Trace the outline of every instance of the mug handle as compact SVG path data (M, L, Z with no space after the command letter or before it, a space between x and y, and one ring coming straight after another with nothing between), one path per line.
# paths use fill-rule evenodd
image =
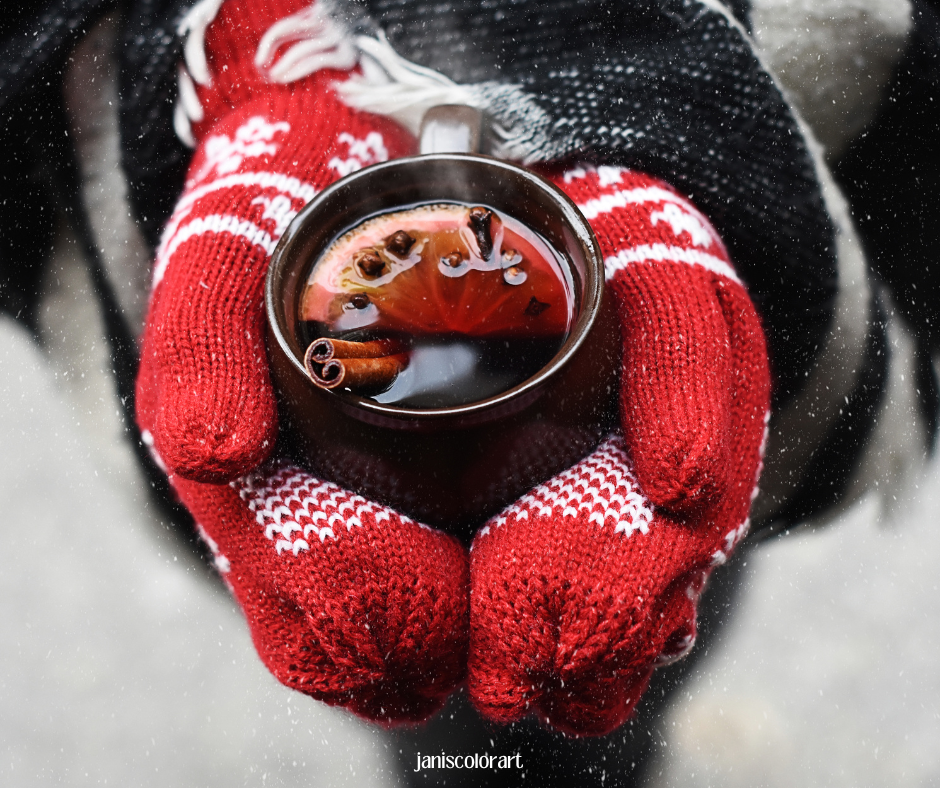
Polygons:
M482 122L483 116L481 111L467 105L452 104L438 105L428 109L423 117L419 137L421 154L438 153L477 153L480 149Z

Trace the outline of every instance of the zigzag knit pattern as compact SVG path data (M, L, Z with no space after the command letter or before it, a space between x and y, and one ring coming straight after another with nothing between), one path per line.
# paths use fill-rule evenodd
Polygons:
M586 517L587 521L603 526L612 519L615 532L631 533L637 531L647 535L653 519L653 512L648 501L640 492L635 479L628 467L622 440L618 437L610 437L589 456L575 466L534 489L487 524L478 534L478 539L487 536L493 527L497 528L509 523L538 518L577 518Z
M335 539L343 527L348 531L370 521L377 526L395 517L403 524L413 524L411 519L344 489L333 483L322 481L289 464L276 464L230 483L264 529L265 537L273 543L277 554L289 549L294 555L310 549L310 544L330 538Z
M725 561L747 530L747 516L759 474L769 406L769 372L761 324L717 234L692 204L661 182L621 168L580 167L548 174L576 201L593 226L604 254L608 281L618 302L622 336L621 418L624 438L610 438L585 460L524 496L481 529L471 552L471 629L468 683L472 700L484 715L504 723L533 712L555 727L576 735L607 733L623 723L637 703L655 667L682 657L694 644L696 606L711 570Z
M468 573L465 549L457 540L287 464L273 462L227 485L202 484L171 476L174 487L199 524L216 557L216 563L246 614L257 651L273 675L285 685L331 704L345 706L362 716L387 723L423 719L435 711L464 676L468 623Z

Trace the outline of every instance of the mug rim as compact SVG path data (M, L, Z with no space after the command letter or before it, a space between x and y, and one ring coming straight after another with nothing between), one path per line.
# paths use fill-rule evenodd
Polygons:
M587 220L570 197L546 179L517 165L487 155L458 153L432 153L403 157L371 165L344 176L322 190L298 212L279 240L271 256L265 282L265 311L269 329L281 352L295 369L309 384L311 390L330 397L345 412L363 421L392 425L397 422L426 423L456 418L467 423L479 423L500 415L508 408L524 407L536 399L545 387L573 358L586 340L601 311L605 283L603 259L596 237ZM585 275L581 290L580 309L568 335L558 352L535 374L503 392L481 400L447 407L429 408L402 407L383 403L348 392L321 389L311 382L301 359L291 345L285 323L284 297L275 292L292 260L290 253L294 244L301 238L306 224L339 193L359 179L379 177L387 171L429 161L476 164L503 170L523 179L539 189L553 201L558 213L583 249L586 261ZM513 216L526 224L525 217Z

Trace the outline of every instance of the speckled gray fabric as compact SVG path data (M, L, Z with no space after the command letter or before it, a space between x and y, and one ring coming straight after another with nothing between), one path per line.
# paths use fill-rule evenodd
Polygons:
M127 4L120 50L120 80L122 163L128 176L129 198L144 235L152 249L156 248L160 232L182 190L185 170L192 154L177 138L173 129L172 118L177 92L176 67L181 51L181 41L176 32L177 22L196 0L136 0Z

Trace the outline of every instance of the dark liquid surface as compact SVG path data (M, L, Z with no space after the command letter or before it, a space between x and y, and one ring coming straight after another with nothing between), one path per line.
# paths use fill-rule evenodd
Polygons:
M360 342L394 337L404 345L408 362L394 380L375 389L352 391L384 404L415 408L453 407L491 398L524 382L547 365L567 340L574 313L571 279L565 259L540 236L511 217L488 208L451 204L434 204L391 212L368 220L339 237L313 265L299 308L297 335L302 348L322 337ZM484 230L471 211L489 211ZM394 235L400 232L409 233L404 245Z

